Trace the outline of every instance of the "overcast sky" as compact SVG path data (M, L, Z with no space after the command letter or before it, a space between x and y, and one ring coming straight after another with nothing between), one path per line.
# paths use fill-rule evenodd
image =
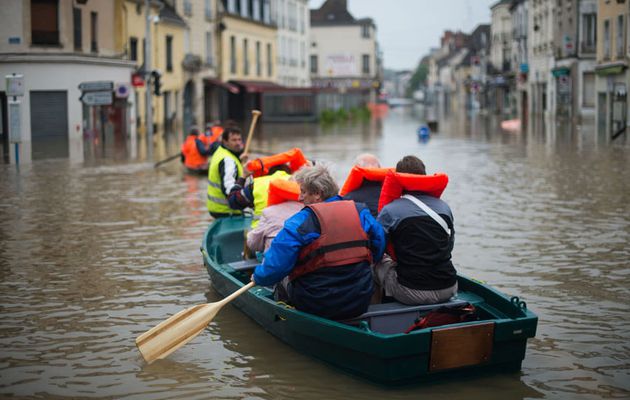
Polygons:
M445 30L462 31L469 34L480 23L490 23L490 6L495 4L498 0L347 0L349 12L356 18L371 17L377 25L377 38L383 52L385 68L398 70L407 69L415 69L422 56L426 55L431 47L438 47L440 37ZM324 0L309 0L309 5L311 9L320 7Z

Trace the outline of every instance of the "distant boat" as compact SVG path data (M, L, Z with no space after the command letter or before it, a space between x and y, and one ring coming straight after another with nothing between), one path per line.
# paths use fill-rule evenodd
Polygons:
M501 128L504 130L511 132L519 132L521 128L521 123L520 119L514 119L510 120L506 120L501 122Z
M458 275L459 294L448 302L434 305L410 306L395 302L371 305L366 313L350 320L336 321L299 311L284 303L275 301L272 288L256 286L233 301L234 305L272 334L297 350L322 360L341 369L375 382L388 385L432 381L439 377L452 377L482 371L519 371L525 355L527 339L535 336L538 318L516 297L511 298L478 281ZM211 223L204 237L201 250L212 285L221 296L226 296L250 282L250 276L258 261L241 259L245 231L251 225L251 218L241 217L220 218ZM408 328L430 311L442 306L459 306L471 303L477 310L479 320L425 328L405 333ZM267 365L271 371L274 365Z

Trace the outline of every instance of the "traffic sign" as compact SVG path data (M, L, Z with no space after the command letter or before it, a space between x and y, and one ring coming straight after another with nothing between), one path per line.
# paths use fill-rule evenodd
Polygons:
M89 106L108 105L112 104L113 97L112 95L112 91L92 91L88 92L84 92L80 99L83 103Z
M113 81L93 81L91 82L83 82L79 84L79 88L82 92L103 91L113 91Z

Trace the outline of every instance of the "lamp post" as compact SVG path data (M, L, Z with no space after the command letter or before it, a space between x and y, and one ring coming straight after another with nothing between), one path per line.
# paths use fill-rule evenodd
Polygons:
M144 70L146 85L145 93L146 97L146 102L145 106L146 110L146 119L145 124L147 136L147 154L149 162L153 160L153 127L152 104L151 72L151 23L150 0L145 0L146 16L145 39L145 72Z

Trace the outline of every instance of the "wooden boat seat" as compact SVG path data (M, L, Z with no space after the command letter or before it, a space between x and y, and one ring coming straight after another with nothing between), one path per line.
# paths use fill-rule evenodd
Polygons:
M407 305L397 302L392 302L370 305L367 312L357 317L341 322L352 325L358 325L363 321L368 323L370 330L385 334L390 334L403 333L410 326L421 316L434 309L444 306L457 306L469 303L476 304L484 302L484 298L469 292L460 292L447 302L428 305Z
M227 265L233 269L235 271L241 271L253 269L260 263L257 259L246 259L248 260L244 260L228 263Z
M397 302L389 302L370 305L367 312L357 317L339 322L357 326L363 321L367 322L370 330L385 334L391 334L402 333L410 326L421 316L432 310L436 309L442 306L456 306L463 305L467 303L476 304L484 302L483 298L470 292L460 291L457 295L453 297L447 302L428 305L407 305ZM246 271L254 269L260 262L255 259L247 259L226 264L234 271ZM273 294L273 288L268 287L269 292Z

